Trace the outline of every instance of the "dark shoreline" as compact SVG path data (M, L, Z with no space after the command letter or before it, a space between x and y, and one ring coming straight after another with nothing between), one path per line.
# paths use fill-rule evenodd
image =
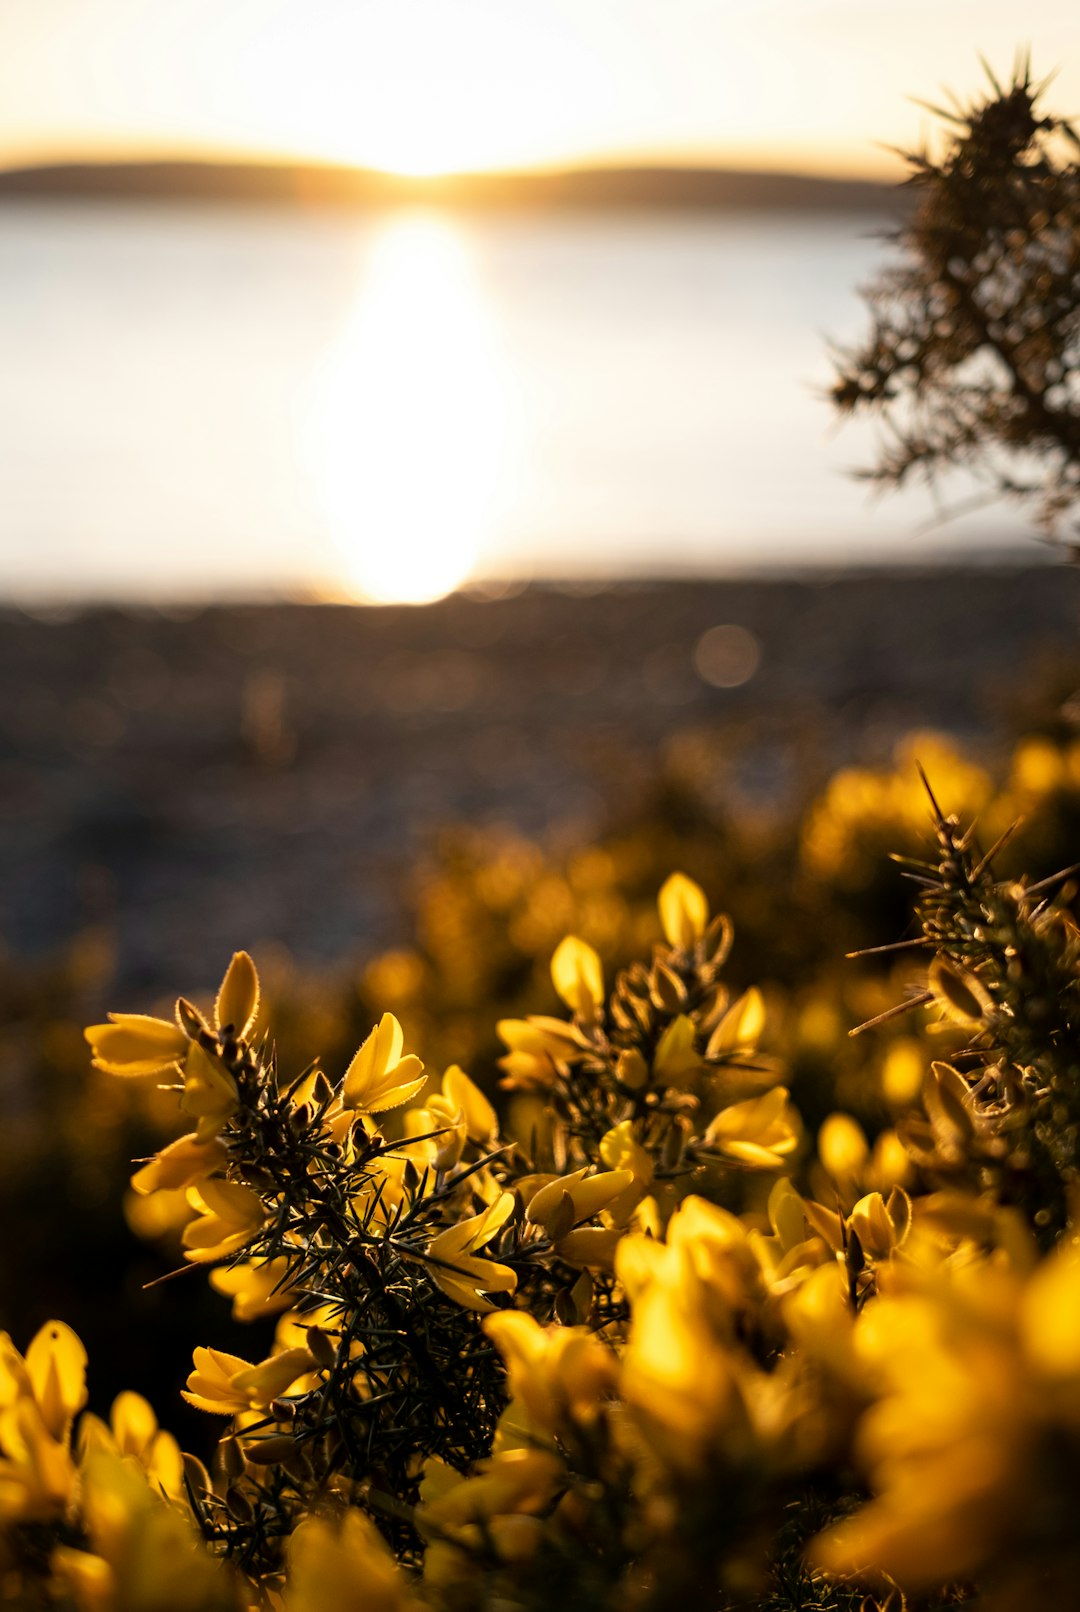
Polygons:
M118 201L170 203L195 201L233 206L370 209L424 206L495 212L626 211L693 212L727 210L893 213L907 205L907 194L896 186L874 181L789 173L662 165L565 169L547 172L473 173L412 177L326 164L186 160L45 164L0 170L0 202L45 200Z
M404 871L442 822L512 823L528 834L589 833L624 808L676 730L705 731L737 750L745 797L767 811L846 761L885 761L897 736L913 728L937 727L977 746L992 746L1023 720L1040 690L1080 681L1080 571L1068 567L1000 565L710 582L643 583L591 594L533 588L504 599L451 598L427 607L213 606L170 613L101 607L53 621L8 607L0 615L0 938L17 955L43 955L89 923L107 921L117 937L120 979L141 991L181 978L212 979L220 945L272 941L313 965L399 939L395 894ZM761 650L758 670L740 687L712 687L695 671L694 649L710 626L742 626Z

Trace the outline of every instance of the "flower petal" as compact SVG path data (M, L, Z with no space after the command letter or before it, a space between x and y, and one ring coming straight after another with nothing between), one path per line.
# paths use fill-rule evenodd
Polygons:
M253 961L247 952L241 951L234 954L225 975L215 1003L215 1024L219 1031L231 1026L233 1034L237 1039L243 1039L251 1029L257 1015L260 997L259 978Z

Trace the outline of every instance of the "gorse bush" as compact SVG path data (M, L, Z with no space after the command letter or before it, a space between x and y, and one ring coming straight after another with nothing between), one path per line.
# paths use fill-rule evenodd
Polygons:
M770 1045L763 996L725 986L732 931L692 879L672 874L659 893L660 943L607 983L598 951L573 935L556 946L550 972L564 1011L501 1021L503 1086L512 1093L510 1134L482 1087L456 1065L434 1081L386 1012L342 1071L280 1068L254 963L237 953L209 1012L180 999L173 1020L121 1013L87 1031L98 1071L113 1078L169 1085L189 1129L139 1167L132 1184L140 1198L184 1194L184 1269L204 1267L241 1322L276 1330L245 1359L197 1339L184 1398L223 1429L211 1462L184 1455L139 1394L121 1393L106 1422L86 1411L86 1352L63 1322L48 1323L20 1354L5 1335L0 1363L0 1513L7 1603L106 1612L130 1608L434 1609L579 1607L826 1608L1068 1604L1078 1564L1072 1519L1080 1488L1080 1264L1073 1232L1080 1129L1080 939L1053 883L1002 879L957 818L935 811L936 849L916 866L916 931L902 946L918 969L901 1008L923 1022L936 1044L875 1136L841 1110L826 1117L812 1149ZM855 1044L894 1032L891 1016Z
M203 1487L203 1521L229 1554L258 1579L281 1571L281 1544L302 1511L331 1485L363 1486L368 1505L406 1561L421 1550L416 1508L426 1483L444 1486L490 1454L507 1401L506 1370L497 1347L537 1352L547 1347L536 1319L591 1322L601 1331L625 1324L626 1298L613 1270L616 1245L640 1221L657 1230L652 1185L698 1169L775 1165L796 1146L795 1117L771 1070L754 1057L762 1007L753 993L730 1004L717 976L731 936L722 920L708 927L699 887L677 877L666 885L661 904L671 944L651 965L620 976L606 1011L599 958L584 942L570 938L556 951L552 975L574 1019L506 1022L508 1083L550 1096L527 1143L502 1144L494 1108L464 1072L452 1067L424 1106L408 1109L397 1141L389 1141L373 1118L418 1096L426 1077L391 1014L382 1017L336 1086L315 1068L284 1085L269 1058L249 1042L259 994L253 966L243 953L231 964L209 1025L183 1002L176 1023L122 1015L90 1032L98 1066L116 1074L150 1074L182 1064L181 1108L196 1120L196 1130L166 1148L134 1178L143 1193L187 1187L197 1214L183 1234L189 1260L208 1263L245 1250L223 1281L241 1315L286 1309L274 1353L255 1367L211 1349L198 1351L187 1397L204 1410L239 1415L243 1430L232 1460L266 1479L234 1477L234 1508ZM611 1376L609 1351L573 1325L563 1335L599 1395ZM525 1332L475 1325L500 1295L513 1295ZM701 1047L720 1085L703 1101L685 1087L702 1065ZM503 1436L529 1453L532 1437L510 1423ZM545 1449L541 1492L555 1488ZM517 1472L522 1457L510 1448L507 1468Z
M563 933L572 928L604 957L609 976L648 951L657 930L655 893L673 864L684 867L704 889L721 892L739 938L724 966L724 980L736 995L757 983L768 1005L770 1053L783 1061L785 1081L810 1133L838 1106L857 1116L872 1139L892 1125L928 1057L919 1016L887 1022L869 1045L846 1039L847 1028L888 1008L907 984L911 955L885 953L847 964L844 953L882 945L905 931L908 898L889 850L917 856L925 838L926 801L911 757L924 759L944 810L977 816L987 844L1019 815L1025 819L996 862L1003 875L1026 869L1035 880L1074 860L1080 824L1080 750L1066 727L1048 718L997 763L924 733L903 742L893 762L841 770L797 816L790 807L773 823L735 811L726 789L723 741L677 740L648 794L622 807L587 850L504 831L445 830L400 888L401 938L395 948L305 969L266 945L255 952L273 1019L274 1042L282 1067L299 1071L318 1048L325 1068L341 1071L384 1010L392 1011L431 1069L459 1062L491 1089L501 1019L559 1010L549 960ZM238 1356L253 1348L248 1327L221 1318L215 1291L193 1278L146 1287L178 1262L178 1233L191 1215L184 1188L145 1195L122 1189L126 1161L150 1154L176 1132L175 1096L151 1079L123 1081L87 1067L82 1027L131 997L131 985L112 981L108 936L78 936L54 959L37 962L0 954L0 1070L6 1076L5 1123L0 1129L0 1211L21 1228L0 1262L0 1314L13 1336L25 1340L55 1314L73 1324L91 1352L98 1402L133 1387L161 1407L173 1401L189 1360L184 1338L212 1337ZM199 1449L212 1423L184 1404L169 1419L187 1447ZM509 1093L504 1122L514 1135L528 1136L531 1096ZM117 1335L139 1336L140 1353L128 1364L113 1344ZM168 1016L172 1007L156 994L137 998L149 1011ZM1075 680L1065 677L1041 704L1059 706ZM200 965L191 975L201 988L211 982Z
M1080 483L1080 139L1067 119L1044 112L1028 63L1021 63L1011 82L1003 86L989 73L990 92L970 106L935 111L950 127L942 149L908 154L912 215L896 232L897 259L868 292L872 330L864 344L841 354L831 398L841 411L866 413L884 425L878 462L866 475L883 485L898 485L918 476L931 481L957 465L977 471L992 493L1032 501L1049 530L1076 509Z

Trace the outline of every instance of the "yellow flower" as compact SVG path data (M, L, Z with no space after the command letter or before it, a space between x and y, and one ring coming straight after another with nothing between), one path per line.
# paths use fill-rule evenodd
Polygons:
M144 1196L132 1190L125 1195L123 1209L126 1222L133 1233L148 1240L178 1237L195 1213L188 1200L188 1188L180 1188L175 1190L159 1190Z
M313 1330L324 1333L331 1342L341 1331L341 1320L339 1308L325 1303L301 1314L296 1311L287 1311L280 1316L275 1327L273 1351L277 1355L288 1350L307 1347L309 1335ZM358 1356L364 1347L359 1339L354 1338L349 1346L351 1355Z
M84 1406L86 1353L76 1334L64 1324L53 1320L38 1330L23 1359L6 1333L0 1334L0 1521L31 1522L54 1520L65 1513L75 1493L76 1473L69 1449L73 1418Z
M54 1439L65 1443L69 1437L73 1418L85 1406L87 1395L85 1379L87 1356L81 1341L70 1327L60 1321L50 1321L40 1329L27 1349L25 1363L28 1378L44 1424Z
M209 1273L210 1285L233 1301L232 1314L235 1320L245 1323L272 1316L288 1309L294 1297L288 1281L290 1262L286 1255L272 1259L259 1259L229 1267L219 1267Z
M654 1167L652 1158L636 1139L632 1120L626 1120L607 1132L601 1140L599 1151L602 1161L614 1170L630 1170L633 1179L625 1191L607 1205L607 1214L614 1225L624 1225L653 1183Z
M144 1612L167 1607L170 1612L223 1612L236 1603L227 1568L205 1549L186 1510L165 1501L149 1484L133 1462L103 1451L94 1454L83 1474L82 1511L92 1555L72 1550L53 1558L57 1573L70 1585L80 1612L102 1612L101 1595L109 1588L108 1612Z
M590 1174L585 1167L566 1176L555 1176L530 1197L526 1210L526 1218L530 1224L540 1226L557 1241L567 1235L573 1227L593 1218L635 1183L633 1172L625 1168Z
M451 1065L443 1075L442 1090L444 1098L461 1112L469 1140L480 1146L490 1146L498 1137L498 1117L492 1104L480 1089L458 1065Z
M832 1113L823 1122L818 1135L818 1156L826 1172L841 1186L849 1187L861 1180L869 1154L869 1146L862 1128L855 1119L845 1113Z
M403 1126L406 1138L410 1139L402 1150L407 1152L428 1168L443 1171L451 1169L460 1161L467 1137L465 1118L462 1109L443 1094L435 1093L428 1096L425 1107L409 1110L404 1117Z
M696 1048L696 1028L692 1019L680 1014L675 1017L660 1036L653 1059L654 1072L662 1081L678 1084L702 1067L702 1059Z
M684 874L675 872L666 880L659 893L658 905L662 928L669 945L676 950L691 952L703 937L709 918L708 900L701 888Z
M138 1194L146 1195L159 1190L174 1191L191 1185L211 1175L227 1163L228 1155L226 1147L215 1135L201 1137L195 1132L174 1140L132 1176L131 1185Z
M342 1093L344 1108L369 1113L379 1112L405 1104L420 1091L426 1080L420 1059L412 1054L403 1056L403 1032L396 1018L391 1013L385 1013L366 1039L348 1067Z
M799 1137L797 1112L789 1102L787 1089L779 1086L761 1096L732 1105L718 1113L707 1127L704 1138L706 1145L738 1163L754 1168L778 1169L797 1146Z
M619 1243L616 1261L618 1277L634 1307L650 1285L658 1281L677 1288L682 1281L698 1280L705 1285L695 1289L698 1304L708 1308L710 1324L715 1334L733 1339L737 1315L749 1309L761 1285L758 1261L745 1226L734 1214L693 1194L684 1199L669 1221L666 1244L640 1232L629 1234Z
M621 1394L639 1416L652 1440L676 1469L696 1467L720 1431L736 1427L744 1414L728 1350L707 1319L706 1288L686 1249L673 1248L655 1265L652 1277L634 1297L630 1336L623 1356L620 1383ZM619 1257L619 1274L624 1274L622 1249L628 1240L624 1238Z
M503 1192L494 1204L480 1213L446 1229L431 1240L425 1253L425 1263L429 1274L444 1293L466 1308L486 1312L495 1308L483 1295L490 1293L511 1293L516 1290L517 1276L511 1269L492 1260L476 1257L476 1251L492 1239L508 1221L517 1206L513 1193Z
M558 1019L545 1016L532 1016L526 1020L503 1019L497 1023L497 1033L510 1050L498 1061L506 1076L502 1083L504 1089L517 1090L543 1089L551 1085L557 1074L556 1064L571 1063L580 1059L584 1049L573 1027Z
M859 1378L853 1340L855 1320L850 1301L846 1276L841 1266L832 1260L807 1273L806 1279L784 1295L781 1302L784 1321L791 1339L808 1358L824 1366L846 1385L858 1385Z
M64 1545L58 1545L53 1550L49 1563L55 1586L61 1589L80 1612L113 1612L117 1605L117 1588L114 1571L103 1558L91 1552Z
M646 1189L653 1183L654 1165L650 1155L635 1137L633 1121L625 1120L605 1133L601 1140L599 1150L602 1159L612 1169L630 1169L636 1185Z
M557 993L576 1016L585 1021L594 1020L603 1004L604 988L602 964L596 951L586 942L575 936L567 936L558 946L551 960L551 975Z
M523 1408L530 1420L552 1436L559 1433L567 1420L588 1421L596 1417L603 1399L613 1392L618 1372L614 1354L585 1327L542 1326L525 1311L509 1310L487 1315L482 1328L495 1343L506 1364L511 1395Z
M65 1441L57 1440L47 1426L35 1400L29 1397L20 1399L0 1411L0 1521L31 1522L52 1520L64 1514L74 1493L76 1481L75 1467Z
M15 1347L8 1333L0 1331L0 1410L15 1404L20 1398L33 1398L33 1389L24 1359Z
M112 1431L119 1453L131 1456L145 1464L147 1456L160 1435L156 1417L152 1408L142 1396L129 1390L119 1394L112 1404L110 1420Z
M196 1262L213 1262L245 1245L259 1232L266 1218L264 1207L256 1193L244 1185L215 1179L207 1179L198 1187L189 1187L188 1200L200 1214L184 1230L182 1238L186 1259Z
M1027 1274L1002 1261L1001 1254L921 1269L907 1261L894 1271L889 1293L864 1309L854 1323L855 1358L874 1400L859 1426L855 1451L875 1490L874 1500L819 1539L813 1555L828 1571L887 1573L912 1590L975 1577L1001 1563L1039 1560L1055 1586L1054 1565L1066 1561L1074 1581L1077 1558L1073 1515L1063 1501L1063 1475L1075 1469L1080 1443L1080 1250L1065 1242Z
M182 1496L185 1490L183 1460L178 1444L172 1435L160 1429L153 1409L140 1394L124 1390L113 1402L108 1426L95 1416L86 1413L80 1420L78 1439L79 1463L84 1469L99 1452L132 1459L142 1469L154 1489L175 1497Z
M1055 1386L1069 1382L1080 1387L1080 1248L1066 1244L1037 1267L1027 1283L1020 1316L1020 1335L1027 1356L1042 1377ZM1076 1409L1074 1405L1072 1420L1076 1422Z
M903 1324L903 1345L908 1354L907 1379L899 1393L875 1406L861 1424L859 1444L864 1461L870 1466L880 1497L817 1543L815 1560L832 1572L885 1571L909 1588L974 1575L1012 1531L1012 1509L1030 1461L1022 1396L1014 1395L1015 1411L1009 1412L999 1392L1012 1361L995 1339L974 1346L966 1362L933 1349L931 1316L924 1333L914 1317L903 1318L890 1306L878 1319ZM910 1374L915 1369L923 1379L916 1385Z
M548 1510L565 1479L563 1463L556 1454L542 1450L518 1448L504 1451L482 1463L475 1473L466 1478L436 1459L426 1464L417 1521L421 1533L431 1532L424 1560L424 1582L438 1590L469 1578L472 1557L464 1553L491 1548L502 1562L528 1561L540 1543L543 1528L538 1515Z
M669 1471L686 1480L717 1459L735 1472L744 1465L759 1476L772 1465L784 1471L821 1443L821 1417L800 1386L798 1371L782 1361L773 1371L761 1371L741 1342L759 1318L764 1290L759 1265L748 1230L736 1216L694 1195L683 1201L669 1222L666 1245L642 1235L627 1234L617 1248L617 1274L632 1307L629 1334L621 1363L619 1390L651 1451ZM787 1217L778 1204L778 1219Z
M286 1612L367 1612L406 1612L416 1604L405 1577L377 1528L363 1512L351 1507L336 1521L309 1515L297 1526L288 1543L288 1578L285 1602Z
M178 1064L184 1066L185 1077L191 1077L196 1085L209 1079L198 1057L190 1070L191 1053L203 1051L191 1040L177 1022L139 1014L109 1013L107 1023L89 1027L83 1032L92 1049L94 1066L108 1073L124 1076L135 1076L166 1073ZM259 1008L259 983L254 964L246 951L234 954L215 1002L214 1025L220 1031L228 1030L239 1040L250 1032ZM190 1105L184 1111L198 1115L204 1110Z
M763 998L755 986L748 990L729 1007L712 1033L706 1049L706 1056L712 1060L728 1057L746 1056L756 1050L765 1026L765 1008Z
M196 1138L208 1141L221 1130L238 1105L238 1093L235 1080L217 1056L209 1053L194 1041L189 1046L183 1065L184 1091L179 1104L181 1111L197 1120Z
M578 1226L554 1243L555 1252L560 1260L577 1270L613 1270L616 1251L623 1234L622 1228L602 1226Z
M866 1185L884 1192L890 1190L895 1186L909 1185L914 1175L913 1162L896 1131L889 1129L880 1133L875 1141L865 1173Z
M892 1041L885 1051L881 1074L882 1091L887 1102L895 1109L905 1109L917 1101L922 1084L926 1062L924 1045L912 1036L902 1036Z
M545 1508L563 1475L564 1469L561 1461L550 1452L515 1449L481 1463L475 1475L466 1478L437 1459L426 1462L421 1490L421 1526L427 1517L445 1527L452 1527L474 1521L488 1521L500 1515L516 1511L539 1511Z
M468 1140L488 1148L497 1140L498 1121L494 1108L479 1088L459 1066L453 1064L444 1073L441 1092L428 1093L422 1106L408 1111L402 1120L406 1141L398 1150L428 1170L447 1171L458 1164Z
M810 1234L804 1203L787 1178L782 1176L774 1183L768 1199L768 1213L772 1235L764 1235L755 1229L748 1232L748 1241L761 1266L762 1272L771 1294L781 1296L798 1287L826 1260L835 1272L835 1260L818 1238Z
M903 1188L895 1187L886 1201L880 1192L868 1193L856 1203L848 1219L848 1227L858 1235L860 1245L865 1254L875 1260L884 1260L904 1242L910 1228L912 1212L911 1202Z
M234 1415L254 1409L263 1411L276 1399L284 1395L295 1382L314 1368L315 1360L307 1348L293 1348L271 1356L257 1365L216 1349L198 1347L193 1352L194 1371L189 1375L182 1397L195 1407L215 1414Z
M189 1045L188 1038L176 1023L145 1015L110 1013L108 1023L88 1027L84 1033L92 1051L94 1067L112 1075L135 1076L165 1073L184 1057Z

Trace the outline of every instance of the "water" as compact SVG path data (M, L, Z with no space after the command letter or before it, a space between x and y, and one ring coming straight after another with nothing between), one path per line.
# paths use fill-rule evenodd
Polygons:
M855 339L866 319L856 294L884 259L875 221L858 216L353 217L185 207L25 204L0 209L0 597L30 600L309 592L403 599L438 594L470 577L670 575L823 560L864 562L1016 536L1003 515L984 512L935 531L920 530L934 510L924 493L877 503L842 473L871 454L867 430L837 427L818 394L830 378L825 338Z

